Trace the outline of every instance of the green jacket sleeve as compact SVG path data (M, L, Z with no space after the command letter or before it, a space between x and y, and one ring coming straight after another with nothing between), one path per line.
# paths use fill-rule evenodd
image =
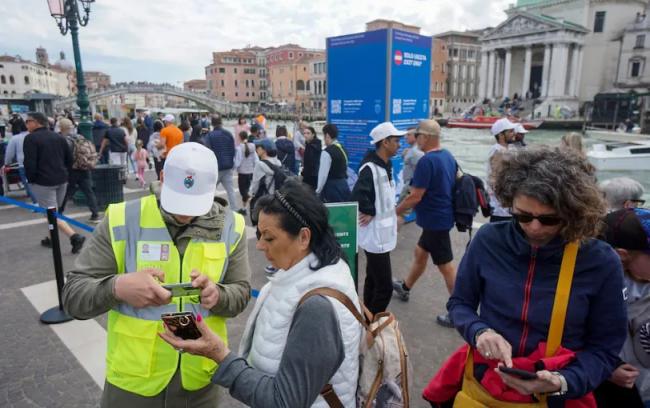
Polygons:
M68 314L78 319L89 319L105 313L119 303L113 294L114 282L116 278L117 266L110 240L108 216L105 216L101 223L96 228L91 239L87 242L82 251L75 261L73 269L67 273L67 277L62 296L64 309Z
M247 251L247 247L248 243L246 235L246 231L244 228L243 235L229 259L227 268L224 278L221 283L217 284L219 291L219 298L217 303L211 310L212 313L225 317L233 317L239 314L246 308L251 296L251 288L250 284L251 274Z

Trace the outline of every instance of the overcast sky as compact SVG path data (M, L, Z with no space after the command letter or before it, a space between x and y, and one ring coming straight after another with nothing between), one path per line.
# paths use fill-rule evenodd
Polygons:
M355 0L348 2L341 0L97 0L92 7L90 23L79 31L84 69L102 71L111 75L113 82L143 80L176 84L180 81L204 77L204 67L211 62L211 52L243 47L247 45L274 46L290 42L311 48L325 48L325 37L364 31L366 22L379 18L390 19L420 26L424 35L431 35L450 30L474 29L497 25L505 19L504 9L515 0ZM51 62L57 61L59 51L64 51L68 60L73 61L70 35L62 37L49 12L46 0L0 0L0 54L18 55L34 61L35 47L42 46L48 50Z

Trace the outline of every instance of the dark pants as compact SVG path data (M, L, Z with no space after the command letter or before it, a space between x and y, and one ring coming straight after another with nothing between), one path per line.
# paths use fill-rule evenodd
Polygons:
M393 289L392 286L392 274L391 267L390 252L378 254L365 251L366 257L366 274L363 297L365 305L373 315L385 311L391 299Z
M87 204L93 216L98 216L98 205L96 196L92 188L91 171L89 170L71 170L69 174L69 178L66 195L64 202L60 209L61 214L64 211L67 201L72 199L78 188L81 190L86 197Z
M238 186L241 197L243 203L246 203L250 197L249 192L252 180L253 174L246 174L238 173Z
M348 185L347 180L342 178L343 179L328 179L325 184L321 193L321 200L326 203L344 202L351 201L351 193Z
M161 160L154 159L154 163L157 179L158 180L160 180L160 176L162 169L163 171L164 163L164 159L159 159Z

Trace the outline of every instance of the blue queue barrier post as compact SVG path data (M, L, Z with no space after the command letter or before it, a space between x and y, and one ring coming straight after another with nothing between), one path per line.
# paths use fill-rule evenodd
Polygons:
M40 322L47 324L54 324L61 323L73 320L73 318L66 314L63 309L62 300L62 292L64 284L64 279L61 253L56 213L56 207L48 207L47 212L48 228L50 232L50 238L52 246L54 266L57 287L58 301L58 305L44 312L40 317Z

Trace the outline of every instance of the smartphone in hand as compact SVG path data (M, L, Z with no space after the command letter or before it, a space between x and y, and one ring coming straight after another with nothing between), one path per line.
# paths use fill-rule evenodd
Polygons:
M172 292L172 297L195 296L199 296L201 292L201 288L197 288L193 287L191 283L177 283L175 284L168 284L162 285L162 287Z
M535 372L514 368L510 368L506 366L499 366L498 369L502 372L513 376L518 378L522 380L533 380L538 378L537 373Z
M169 328L176 336L186 340L189 339L197 339L201 337L201 334L196 324L196 320L194 314L191 312L175 312L173 313L166 313L161 315L161 318Z

